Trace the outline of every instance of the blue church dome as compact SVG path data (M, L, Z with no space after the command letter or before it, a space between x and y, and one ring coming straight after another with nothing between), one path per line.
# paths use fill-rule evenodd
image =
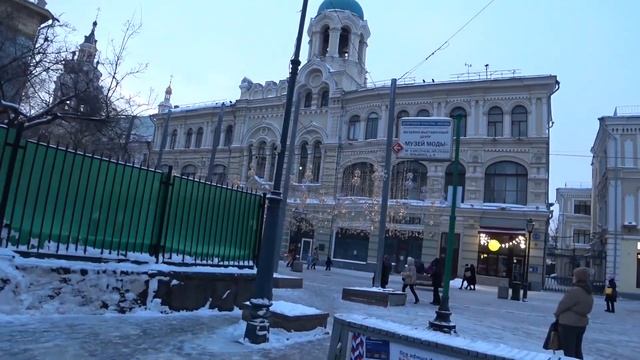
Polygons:
M324 0L318 9L317 16L324 12L332 10L342 10L349 11L357 16L364 21L364 15L362 7L354 0Z

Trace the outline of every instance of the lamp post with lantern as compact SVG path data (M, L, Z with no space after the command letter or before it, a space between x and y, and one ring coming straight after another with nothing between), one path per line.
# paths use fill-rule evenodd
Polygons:
M523 290L522 297L522 301L525 302L527 301L527 296L529 284L528 282L529 264L530 250L532 237L532 233L534 229L535 224L533 220L529 218L526 223L526 230L528 234L527 244L525 257L524 276Z

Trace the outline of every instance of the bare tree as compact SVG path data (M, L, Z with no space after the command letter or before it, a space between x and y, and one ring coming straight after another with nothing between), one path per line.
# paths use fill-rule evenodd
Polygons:
M69 43L70 26L58 20L53 21L40 28L33 45L29 47L22 46L8 37L0 37L0 51L11 56L3 56L0 62L0 79L0 113L4 111L4 116L0 116L0 121L9 126L21 126L28 136L50 141L66 143L73 147L120 156L127 153L125 147L129 137L136 132L134 121L137 117L151 109L152 91L146 97L127 92L124 85L128 79L144 72L148 64L126 65L127 48L140 31L141 23L132 17L124 23L120 39L110 41L107 47L95 61L96 52L95 27L80 46L77 57ZM17 102L10 101L6 89L17 81L24 84Z

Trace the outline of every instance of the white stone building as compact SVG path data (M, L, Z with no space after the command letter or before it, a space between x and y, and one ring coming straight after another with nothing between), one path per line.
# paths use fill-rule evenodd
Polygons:
M308 26L309 46L308 58L301 68L296 86L301 102L295 145L295 170L292 174L288 213L282 251L292 248L304 257L311 248L318 247L321 259L331 256L336 266L372 271L376 262L378 194L384 160L390 86L374 86L366 81L366 60L368 40L371 34L362 9L355 0L324 1ZM529 279L533 288L540 288L543 278L543 250L548 226L549 126L551 119L551 97L559 84L554 75L543 75L442 82L405 82L398 85L394 120L408 116L463 116L460 165L463 174L454 253L454 276L468 263L476 264L480 282L491 283L500 278L521 279L527 241L526 220L531 217L535 222L531 252ZM273 177L285 102L287 80L257 84L244 77L240 85L240 98L226 107L215 162L215 178L235 184L268 188ZM452 180L453 163L400 160L394 154L391 175L391 213L385 251L397 264L403 264L408 255L427 263L444 250L450 209L446 194ZM170 166L178 173L191 176L206 176L220 103L171 108L169 92L157 115L153 159L162 142L162 129L171 109L166 148L161 165ZM494 251L489 250L490 239L501 245Z
M630 295L640 296L640 231L638 227L640 211L640 107L618 108L613 116L604 116L599 118L600 125L591 151L593 155L592 170L593 196L592 232L597 233L606 251L606 277L616 277L619 292Z

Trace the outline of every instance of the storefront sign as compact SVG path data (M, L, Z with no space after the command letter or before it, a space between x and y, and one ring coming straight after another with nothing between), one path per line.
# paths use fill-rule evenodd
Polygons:
M360 333L349 333L351 345L346 357L347 360L357 359L358 360L437 360L454 360L457 358L444 355L440 353L425 350L407 346L387 340L370 337Z
M453 120L449 118L423 117L405 117L400 120L399 135L400 145L395 150L399 158L409 158L419 160L432 160L450 161L452 157L453 131Z

